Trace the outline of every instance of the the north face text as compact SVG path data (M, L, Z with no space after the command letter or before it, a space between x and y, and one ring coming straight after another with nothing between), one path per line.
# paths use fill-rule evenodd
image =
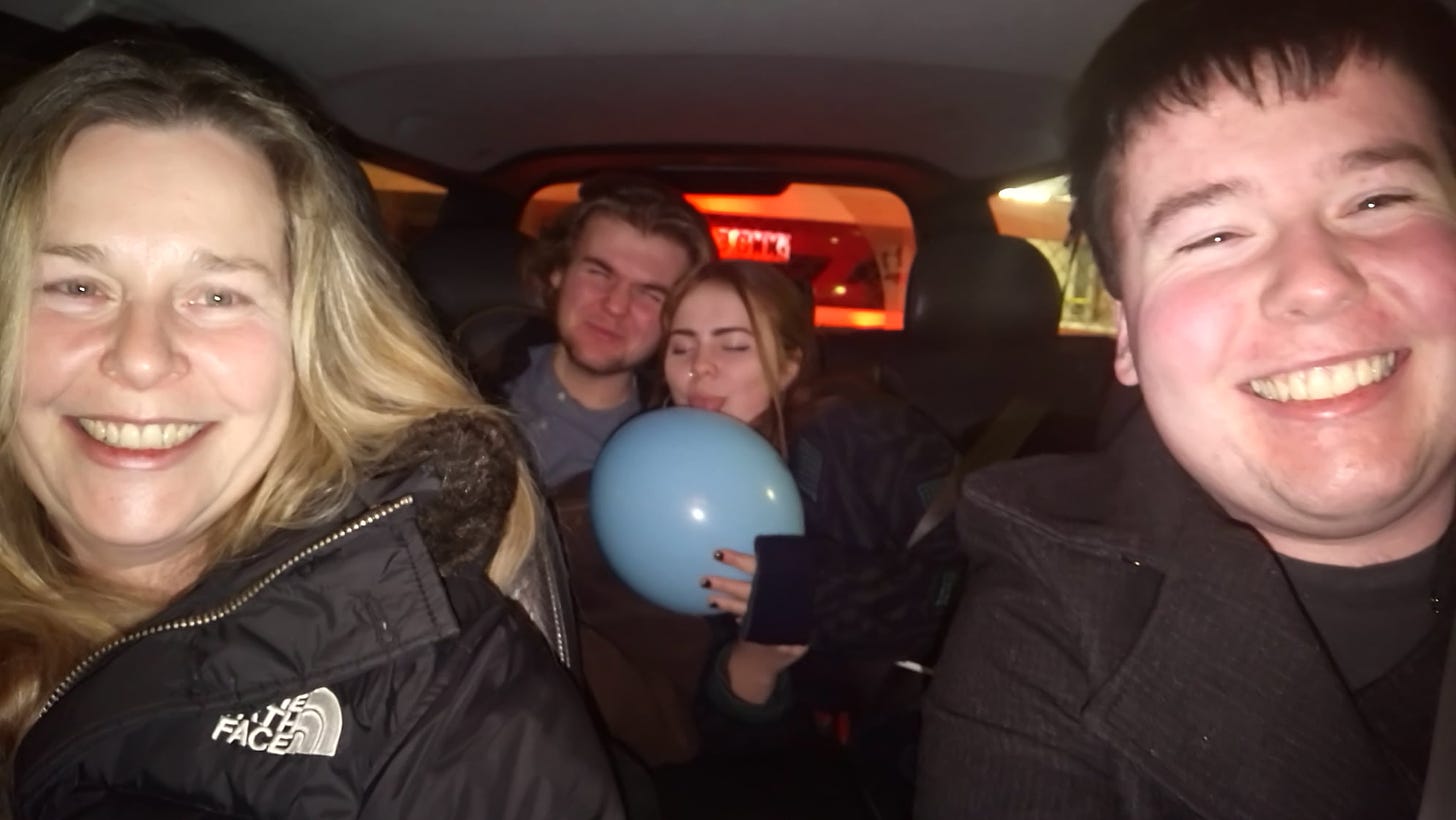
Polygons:
M285 699L250 714L226 714L218 719L210 737L215 741L241 746L254 751L280 755L300 754L330 756L335 754L342 725L342 714L338 700L328 688L319 688L312 692Z

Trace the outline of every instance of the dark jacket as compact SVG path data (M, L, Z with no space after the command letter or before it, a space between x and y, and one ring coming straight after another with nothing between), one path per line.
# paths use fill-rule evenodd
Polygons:
M911 537L941 486L954 469L957 456L948 439L921 413L894 396L871 393L823 399L791 438L788 460L803 502L805 533L804 537L765 537L757 542L758 566L753 605L745 625L745 636L762 643L811 644L815 652L835 657L925 661L932 652L947 615L963 561L949 517L910 547Z
M928 700L916 813L927 820L958 818L1275 818L1279 820L1414 817L1451 617L1446 614L1418 648L1381 679L1351 694L1272 552L1253 530L1228 518L1172 459L1144 415L1106 455L1028 459L984 471L967 480L959 516L960 537L973 553L962 603L952 625Z
M717 663L711 667L703 690L712 708L704 710L705 736L718 738L720 747L780 741L784 728L769 721L795 704L813 710L843 712L873 719L875 712L913 708L920 688L916 674L896 670L896 660L927 661L946 618L962 562L951 521L943 522L912 548L908 543L929 502L953 468L956 456L950 445L923 416L899 399L882 395L855 395L822 403L791 441L789 461L804 504L805 535L757 538L758 571L741 638L767 644L808 644L811 650L788 670L775 697L761 709L736 702L723 679L722 655L739 635L730 620L722 623Z
M500 437L476 444L490 447L484 454L461 448L462 439L432 428L417 441L434 455L423 467L393 469L363 486L345 516L318 527L278 534L250 556L218 566L119 646L104 651L83 670L24 738L15 764L16 812L20 818L144 817L591 818L623 816L606 760L572 681L522 611L484 578L514 489L514 471ZM460 474L473 465L484 472Z

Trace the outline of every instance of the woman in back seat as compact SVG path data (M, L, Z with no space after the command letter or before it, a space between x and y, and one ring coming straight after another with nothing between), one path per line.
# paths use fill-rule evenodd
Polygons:
M709 264L684 279L669 297L663 312L667 333L663 367L673 403L725 413L756 428L788 459L804 500L806 535L760 537L752 555L719 549L714 558L753 577L751 583L717 576L702 579L710 604L735 617L722 620L720 647L707 668L701 692L705 751L708 755L750 752L761 757L764 746L792 743L810 709L850 716L838 733L855 750L892 758L872 768L901 810L911 783L920 680L896 661L929 662L961 568L952 526L927 518L929 501L954 469L955 452L932 425L906 404L868 388L815 381L812 306L794 283L772 266L730 261Z

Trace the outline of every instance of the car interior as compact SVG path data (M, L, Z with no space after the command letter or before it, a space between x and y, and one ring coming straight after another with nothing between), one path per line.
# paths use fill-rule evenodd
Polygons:
M965 451L1014 399L1030 399L1048 411L1020 452L1088 450L1107 437L1138 399L1112 380L1114 309L1087 255L1066 245L1068 201L1058 159L1062 100L1078 69L1135 0L1068 3L1063 0L799 0L793 3L466 3L455 0L307 0L196 3L185 0L0 0L0 90L79 46L147 26L164 26L225 55L282 73L301 86L339 141L355 156L378 198L382 224L446 339L471 371L490 372L505 340L529 324L550 340L550 324L519 274L518 259L544 221L574 200L579 182L602 172L643 173L678 187L707 217L721 256L773 262L813 294L823 367L829 374L868 376L912 403ZM557 504L562 537L569 542L591 528L579 499Z
M645 172L681 188L708 215L722 255L776 262L813 291L826 371L870 373L924 411L962 447L1014 395L1048 402L1057 420L1028 444L1031 449L1086 449L1113 424L1130 400L1110 379L1112 310L1089 261L1064 246L1066 197L1058 178L1060 108L1067 86L1097 41L1133 3L1070 4L1049 0L928 0L903 9L875 0L754 7L637 3L624 8L584 2L532 4L261 2L199 5L178 0L6 0L0 45L0 83L11 82L82 43L140 24L162 25L224 44L298 80L367 171L400 256L464 361L486 370L500 343L538 311L515 270L518 254L545 218L574 198L574 183L603 171Z

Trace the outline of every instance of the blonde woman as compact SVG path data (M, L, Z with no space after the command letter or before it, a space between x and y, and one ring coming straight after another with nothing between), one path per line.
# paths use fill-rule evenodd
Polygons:
M25 84L0 115L0 758L10 810L22 817L601 817L621 814L603 755L567 674L529 623L496 587L516 588L538 562L538 502L510 430L497 411L481 406L424 329L412 296L374 235L349 162L270 92L223 65L167 46L122 44L84 50Z

